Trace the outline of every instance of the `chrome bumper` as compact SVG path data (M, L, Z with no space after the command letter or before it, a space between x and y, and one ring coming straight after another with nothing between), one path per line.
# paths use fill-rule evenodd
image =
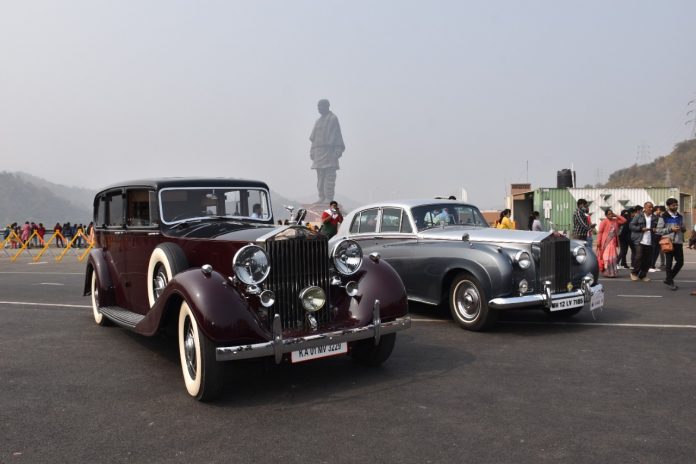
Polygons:
M573 297L584 297L584 304L583 309L589 309L591 300L593 295L598 292L604 292L603 284L598 284L591 286L583 284L581 289L574 290L570 292L558 293L552 294L549 289L545 289L544 293L514 297L503 297L490 300L488 304L490 308L497 309L512 309L541 307L551 309L552 301Z
M376 346L378 344L382 335L392 333L409 328L411 324L410 315L387 322L382 322L380 316L380 303L376 300L373 310L373 322L366 326L350 329L294 338L283 339L280 315L275 314L272 326L273 340L267 342L247 345L216 347L216 361L226 361L270 356L274 356L277 364L282 361L283 354L303 349L333 344L373 338Z

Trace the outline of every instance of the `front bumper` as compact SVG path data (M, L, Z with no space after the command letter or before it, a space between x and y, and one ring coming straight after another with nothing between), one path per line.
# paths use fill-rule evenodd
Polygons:
M380 303L376 301L373 308L373 322L367 326L301 337L282 339L282 326L279 314L274 315L272 327L273 340L257 344L216 347L216 361L225 361L274 356L276 363L280 363L284 354L303 349L339 343L373 338L376 346L379 342L381 336L409 328L412 322L409 315L387 322L382 322L380 316Z
M574 290L570 292L558 293L552 294L549 289L542 293L513 297L501 297L490 300L488 304L490 308L497 309L547 308L551 309L553 301L576 297L584 297L584 302L583 309L590 309L590 305L592 300L592 296L598 292L604 292L603 284L598 284L591 286L583 283L582 288Z

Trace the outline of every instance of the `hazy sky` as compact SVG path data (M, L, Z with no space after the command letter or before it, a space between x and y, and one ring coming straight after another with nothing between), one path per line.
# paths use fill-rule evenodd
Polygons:
M0 170L25 171L58 183L94 188L125 179L155 176L225 176L263 179L281 194L298 197L315 195L316 174L310 168L308 136L317 117L316 100L327 97L340 120L346 145L336 190L361 203L395 197L429 197L469 190L469 200L484 208L501 208L508 183L529 181L535 186L555 186L557 170L575 165L580 185L606 180L608 173L635 163L640 144L653 157L668 154L675 143L688 138L687 102L696 97L696 1L417 1L199 1L149 0L22 1L0 0Z

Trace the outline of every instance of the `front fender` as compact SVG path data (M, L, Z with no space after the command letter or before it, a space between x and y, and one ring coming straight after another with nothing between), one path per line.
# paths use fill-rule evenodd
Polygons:
M97 272L97 279L99 287L99 302L100 306L108 306L114 304L114 298L113 285L106 258L101 249L92 249L89 254L85 272L85 278L83 296L91 295L91 277L93 272Z
M188 303L200 329L210 339L216 343L232 343L239 344L264 342L271 339L271 333L264 327L245 297L221 274L214 271L207 275L199 269L194 268L180 273L173 277L160 297L136 330L145 335L151 335L155 333L166 316L178 317L178 312L183 299Z
M359 293L351 305L351 316L360 320L363 325L372 322L374 304L377 299L380 303L380 318L385 321L393 320L398 317L402 317L408 314L408 301L405 287L401 279L392 266L382 259L375 261L370 258L363 261L358 282Z
M478 280L486 294L489 298L504 294L508 294L512 291L513 273L513 266L509 257L503 250L496 246L484 244L467 244L447 242L441 245L433 244L428 245L428 255L416 271L424 273L423 278L431 282L427 291L427 299L440 304L443 297L449 289L449 283L459 272L467 272Z

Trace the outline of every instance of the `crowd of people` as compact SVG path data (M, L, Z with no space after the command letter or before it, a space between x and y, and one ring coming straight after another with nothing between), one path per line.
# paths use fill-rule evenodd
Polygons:
M22 226L16 222L6 225L3 232L3 243L5 248L18 249L26 245L26 248L43 248L52 235L53 239L51 244L58 248L64 248L74 240L71 247L78 248L86 248L93 240L94 226L92 222L87 225L80 223L73 223L67 222L62 224L57 223L48 231L42 222L37 223L26 221Z
M684 264L684 246L690 249L696 249L696 226L692 232L689 242L685 244L685 233L687 229L683 217L679 211L677 198L669 198L664 205L654 205L651 201L622 210L618 215L611 209L605 210L605 216L598 224L591 219L587 201L583 199L577 200L577 208L573 216L573 238L585 241L592 248L593 236L597 235L596 253L600 270L603 276L609 278L617 277L619 269L628 269L631 281L650 282L649 273L661 271L665 272L664 284L675 291L679 288L674 281ZM629 249L631 252L629 265L628 253Z

